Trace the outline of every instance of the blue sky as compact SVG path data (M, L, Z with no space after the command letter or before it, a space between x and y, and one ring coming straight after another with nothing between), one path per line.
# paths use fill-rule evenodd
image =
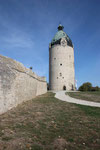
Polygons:
M10 57L22 63L27 67L32 66L34 72L41 76L46 76L48 82L49 58L49 44L57 31L58 25L60 21L64 27L64 30L69 36L71 38L74 45L75 55L75 77L77 81L78 87L84 82L90 81L95 87L96 85L100 86L100 0L42 0L0 0L0 54L6 56Z

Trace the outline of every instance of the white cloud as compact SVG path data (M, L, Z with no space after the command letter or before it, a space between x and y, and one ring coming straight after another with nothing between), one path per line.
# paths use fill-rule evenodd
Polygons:
M34 41L33 41L28 33L27 31L27 33L17 25L13 24L13 22L11 22L11 20L7 18L7 20L5 15L5 17L1 15L0 16L0 25L2 28L0 39L0 44L2 44L6 46L7 47L18 47L25 48L23 47L28 48L30 48L34 46Z
M3 44L4 42L6 46L7 44L7 48L8 46L11 47L18 47L25 48L23 47L27 48L31 48L35 45L34 44L33 40L29 37L27 36L29 35L25 35L23 32L19 32L19 30L17 33L17 31L14 33L9 34L9 36L6 36L2 37Z

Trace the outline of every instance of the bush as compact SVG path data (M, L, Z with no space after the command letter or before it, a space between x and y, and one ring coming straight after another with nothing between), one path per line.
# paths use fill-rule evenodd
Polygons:
M96 87L92 87L91 91L99 91L100 89L97 85Z
M78 90L81 91L100 91L100 88L98 86L94 87L91 86L93 85L89 82L85 82L87 83L84 83L80 86Z
M84 83L82 86L80 86L78 90L81 91L91 91L92 87L92 84L89 82Z
M34 68L30 67L30 71L31 70Z

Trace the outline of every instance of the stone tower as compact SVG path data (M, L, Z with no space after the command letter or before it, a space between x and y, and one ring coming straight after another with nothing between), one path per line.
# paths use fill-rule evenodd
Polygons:
M58 32L57 32L49 45L49 84L50 90L54 90L58 91L63 90L74 90L75 88L75 79L74 62L74 50L73 45L71 40L68 36L63 30L64 27L60 24L58 27Z

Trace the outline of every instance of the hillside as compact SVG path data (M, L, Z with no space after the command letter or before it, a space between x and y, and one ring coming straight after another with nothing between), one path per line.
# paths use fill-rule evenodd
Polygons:
M0 116L0 150L99 150L100 148L100 108L95 108L84 106L72 104L58 100L55 98L53 93L47 93L34 99L23 103L19 105L15 108Z

